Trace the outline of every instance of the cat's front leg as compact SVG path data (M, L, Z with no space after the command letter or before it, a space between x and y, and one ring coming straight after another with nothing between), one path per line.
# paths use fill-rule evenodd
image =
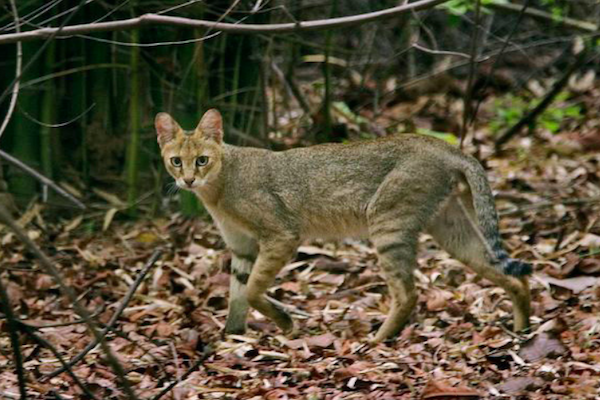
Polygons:
M236 254L235 251L232 255L230 283L229 304L228 314L225 328L225 332L229 334L241 334L245 333L247 316L249 308L247 297L247 284L256 256L253 254Z

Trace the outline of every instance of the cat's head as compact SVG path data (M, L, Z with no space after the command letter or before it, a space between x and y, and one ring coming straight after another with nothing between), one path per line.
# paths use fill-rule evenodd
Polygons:
M221 169L222 163L222 141L223 137L222 118L217 110L211 109L204 114L195 130L191 131L184 131L176 121L168 113L158 113L155 119L155 126L157 134L157 140L161 149L161 154L167 170L180 188L191 190L199 188L216 179Z

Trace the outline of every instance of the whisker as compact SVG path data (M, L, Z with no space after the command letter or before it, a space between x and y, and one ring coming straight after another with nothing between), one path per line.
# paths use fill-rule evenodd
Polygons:
M176 194L180 189L178 185L175 182L171 182L167 184L167 194L168 196L172 196Z

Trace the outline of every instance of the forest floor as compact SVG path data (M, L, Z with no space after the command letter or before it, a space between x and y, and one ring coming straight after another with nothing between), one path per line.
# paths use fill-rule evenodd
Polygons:
M179 384L162 398L176 399L472 399L505 398L550 399L597 399L600 395L600 156L580 148L564 150L566 139L516 138L502 157L490 156L489 138L480 144L500 211L502 235L511 255L533 263L535 272L530 280L533 312L531 333L513 334L511 304L505 292L453 260L424 235L415 274L420 298L411 320L398 339L374 346L367 343L388 312L387 290L372 248L366 241L319 242L304 243L295 260L284 268L270 293L273 298L291 306L300 335L294 339L285 338L272 323L253 311L246 336L222 336L227 307L229 255L214 226L206 220L186 220L177 215L134 222L116 219L103 231L114 215L87 214L47 223L52 211L37 203L20 219L28 234L51 258L85 307L106 325L157 247L164 250L106 337L139 398L151 399L172 381ZM6 228L0 231L0 274L17 315L41 337L53 344L64 360L74 358L92 339L84 324L80 324L70 302L61 295L55 282L43 272L32 254ZM61 366L56 356L23 332L20 337L30 398L87 399L68 373L46 377ZM119 380L99 349L93 350L71 369L98 399L125 398ZM19 392L6 319L0 319L0 398L18 398Z

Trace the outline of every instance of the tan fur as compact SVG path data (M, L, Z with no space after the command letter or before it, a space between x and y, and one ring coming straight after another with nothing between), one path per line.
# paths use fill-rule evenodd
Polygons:
M180 187L194 191L211 214L233 254L230 306L226 332L244 332L248 305L272 319L285 333L292 330L293 322L286 312L269 301L265 294L281 268L293 257L298 245L305 239L314 237L337 238L352 236L370 238L378 251L381 267L387 278L391 299L391 312L374 339L379 341L396 336L408 320L417 300L413 282L418 236L423 231L430 232L443 248L485 277L506 289L513 301L516 330L527 328L529 321L529 292L525 276L531 271L528 265L509 258L501 245L492 195L483 170L477 162L441 140L419 135L402 135L384 139L348 144L329 144L278 152L227 145L222 142L222 120L217 110L209 110L194 131L186 132L167 114L158 114L155 124L166 168ZM201 156L208 157L207 165L197 166L196 159ZM174 167L172 157L179 157L182 165ZM467 191L458 191L459 182L467 185Z

